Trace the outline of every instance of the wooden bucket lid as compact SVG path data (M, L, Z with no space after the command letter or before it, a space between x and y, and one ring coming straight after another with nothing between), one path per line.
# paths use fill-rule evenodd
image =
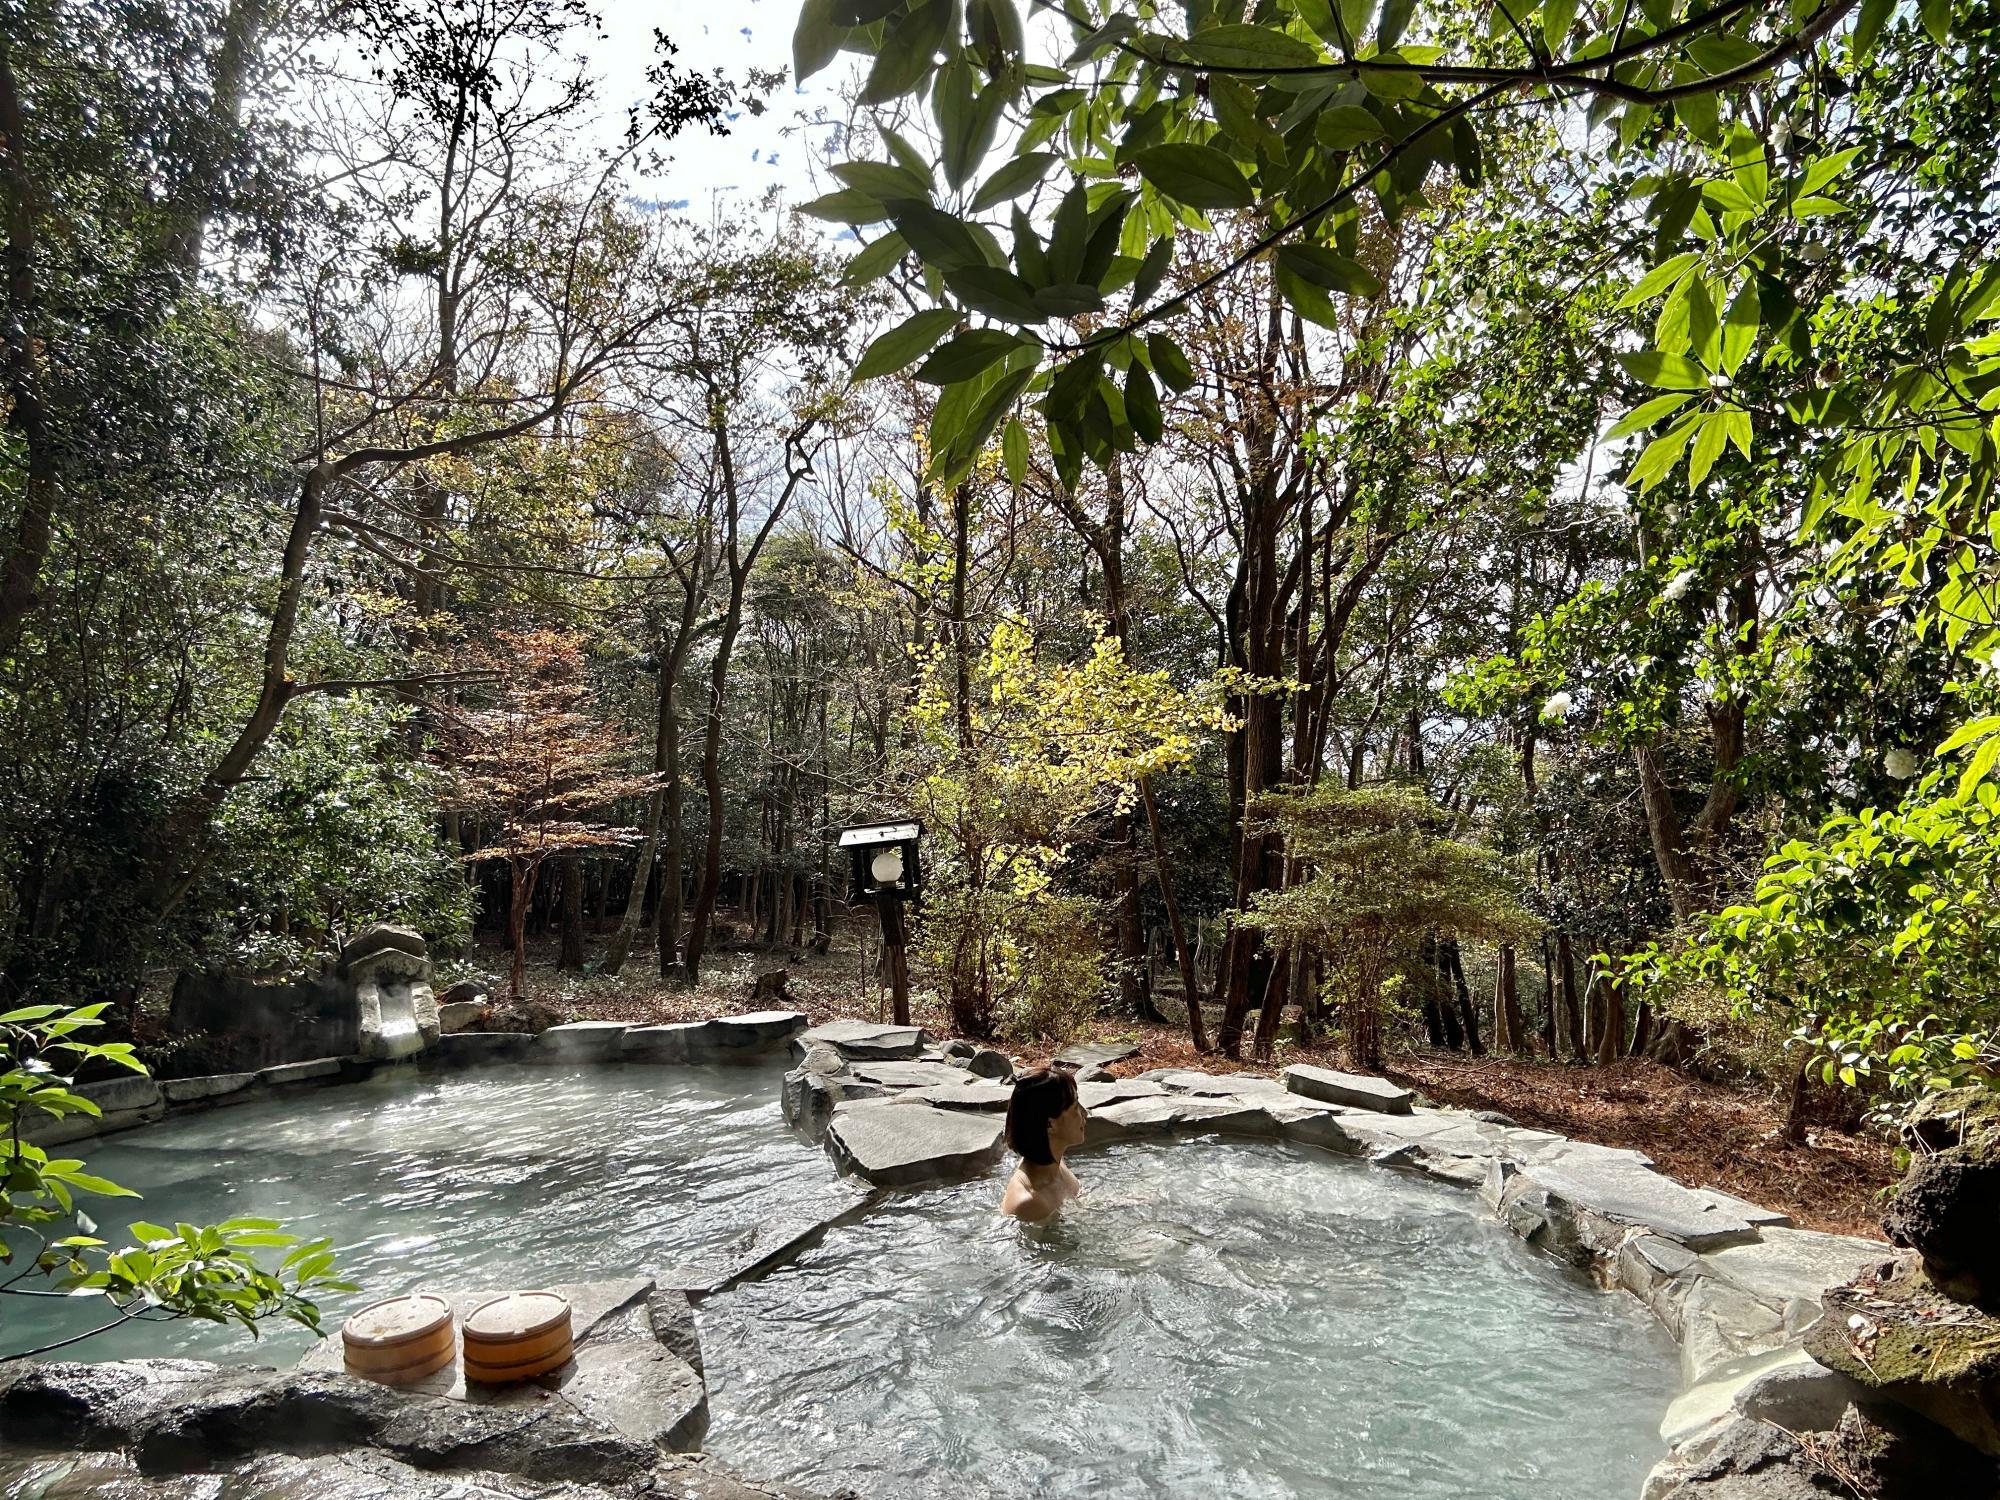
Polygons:
M571 1315L570 1303L560 1295L546 1291L510 1292L474 1307L464 1320L463 1335L468 1342L509 1343L543 1333L568 1323Z
M452 1318L450 1306L441 1298L431 1294L412 1294L376 1302L356 1312L343 1325L342 1332L344 1343L369 1348L385 1348L420 1340L449 1325Z

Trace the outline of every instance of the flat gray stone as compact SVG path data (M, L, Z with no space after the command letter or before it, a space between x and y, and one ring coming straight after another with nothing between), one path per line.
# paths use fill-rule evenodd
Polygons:
M852 1060L885 1060L914 1058L925 1049L928 1039L920 1027L875 1023L857 1020L837 1020L806 1029L793 1039L794 1059L803 1061L802 1048L817 1045L829 1046L845 1058Z
M816 1141L821 1138L836 1106L843 1101L884 1097L889 1092L884 1087L845 1075L813 1072L801 1067L786 1074L781 1085L781 1103L787 1122Z
M1414 1106L1414 1094L1378 1077L1343 1072L1305 1064L1293 1064L1282 1070L1283 1085L1289 1090L1321 1101L1390 1114L1409 1114Z
M1720 1419L1738 1412L1737 1401L1744 1391L1775 1375L1782 1379L1786 1373L1814 1363L1798 1348L1783 1348L1742 1363L1739 1367L1692 1385L1670 1404L1660 1423L1661 1440L1671 1448L1689 1440Z
M628 1027L619 1041L619 1053L629 1060L668 1063L687 1062L695 1049L694 1038L702 1033L708 1022L692 1022Z
M1290 1142L1344 1155L1359 1155L1362 1150L1361 1144L1346 1128L1347 1121L1353 1117L1339 1108L1294 1096L1291 1102L1264 1107L1276 1124L1280 1138Z
M535 1040L535 1034L524 1032L461 1032L442 1035L432 1051L439 1060L454 1066L470 1065L487 1062L516 1060L526 1056Z
M997 1081L1011 1082L1015 1075L1013 1060L1006 1054L993 1048L977 1047L965 1061L967 1070L978 1076Z
M1680 1338L1683 1378L1689 1386L1726 1377L1789 1346L1793 1338L1782 1306L1759 1298L1721 1278L1701 1276L1690 1279L1680 1305Z
M258 1081L268 1086L281 1086L315 1081L334 1077L342 1071L344 1060L339 1058L322 1058L277 1065L257 1072Z
M1525 1170L1543 1189L1577 1208L1616 1224L1641 1228L1697 1249L1708 1249L1755 1237L1755 1228L1746 1220L1666 1176L1629 1162L1571 1154L1538 1163Z
M1794 1222L1790 1216L1780 1211L1766 1208L1715 1188L1706 1185L1690 1188L1696 1195L1758 1227L1791 1227Z
M160 1083L161 1091L168 1103L178 1105L214 1100L243 1093L253 1087L258 1080L255 1072L234 1073L167 1080Z
M569 1062L603 1062L620 1055L622 1039L629 1028L625 1023L610 1021L580 1021L550 1027L536 1037L536 1051L554 1059Z
M1014 1093L1011 1084L979 1078L967 1078L956 1084L930 1086L896 1095L898 1102L920 1103L942 1108L1005 1112Z
M787 1010L765 1010L711 1018L698 1040L699 1048L713 1059L729 1060L736 1056L760 1054L769 1049L780 1047L790 1038L807 1027L810 1019L802 1012ZM691 1048L697 1044L691 1039ZM691 1050L691 1056L700 1056Z
M1138 1079L1123 1079L1105 1083L1082 1083L1078 1085L1079 1098L1087 1112L1098 1110L1112 1104L1140 1098L1166 1098L1167 1092L1159 1083Z
M1102 1042L1098 1043L1075 1043L1055 1053L1054 1062L1080 1069L1094 1066L1101 1067L1136 1056L1140 1049L1136 1042Z
M483 1001L452 1001L440 1003L437 1008L441 1033L452 1034L473 1029L488 1008Z
M974 1175L990 1170L1003 1156L1003 1122L993 1114L886 1100L839 1104L827 1129L827 1146L840 1168L878 1186L910 1186Z
M1140 1097L1106 1105L1088 1113L1085 1146L1097 1146L1136 1138L1223 1134L1275 1137L1279 1132L1279 1123L1267 1109L1232 1098L1209 1098L1169 1095L1157 1097Z
M152 1077L133 1074L78 1085L73 1091L97 1104L105 1115L152 1109L162 1103L161 1087Z
M1453 1117L1429 1111L1403 1115L1386 1115L1364 1110L1349 1110L1342 1118L1343 1129L1361 1151L1378 1159L1388 1159L1400 1150L1434 1137L1445 1136L1468 1128ZM1297 1099L1306 1100L1310 1096L1298 1095Z
M1155 1071L1143 1076L1143 1081L1156 1084L1168 1091L1200 1097L1231 1098L1273 1105L1291 1102L1296 1096L1276 1079L1253 1073L1214 1074L1195 1070L1170 1069Z
M1894 1254L1891 1247L1878 1241L1793 1228L1769 1227L1761 1229L1755 1242L1719 1248L1703 1258L1710 1267L1755 1294L1779 1302L1806 1300L1817 1306L1824 1290L1851 1280L1864 1269Z
M946 1062L906 1061L859 1062L850 1065L849 1073L858 1080L892 1090L937 1087L950 1087L965 1084L968 1074Z

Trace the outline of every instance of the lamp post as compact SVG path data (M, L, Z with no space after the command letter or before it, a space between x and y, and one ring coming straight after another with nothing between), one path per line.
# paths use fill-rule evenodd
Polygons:
M853 891L874 900L880 922L886 968L891 988L893 1021L899 1025L910 1025L904 903L922 892L922 868L920 856L921 822L909 820L852 826L841 832L836 845L850 853Z

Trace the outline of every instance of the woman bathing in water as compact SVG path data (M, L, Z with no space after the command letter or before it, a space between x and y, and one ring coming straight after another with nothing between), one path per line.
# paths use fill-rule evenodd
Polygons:
M1039 1224L1053 1218L1064 1203L1081 1195L1083 1187L1062 1160L1066 1152L1082 1142L1085 1132L1085 1115L1072 1073L1050 1067L1025 1073L1016 1081L1006 1117L1006 1140L1022 1160L1006 1184L999 1212Z

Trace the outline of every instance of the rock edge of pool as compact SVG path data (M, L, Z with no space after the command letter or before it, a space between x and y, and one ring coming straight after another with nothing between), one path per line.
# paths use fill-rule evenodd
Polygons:
M562 1286L576 1308L577 1362L560 1375L469 1401L461 1381L392 1390L342 1374L336 1334L291 1371L217 1365L198 1360L18 1361L0 1367L0 1488L9 1494L195 1497L565 1497L673 1495L695 1500L808 1497L811 1492L742 1475L697 1450L708 1421L693 1303L775 1268L889 1191L981 1176L999 1167L1012 1061L995 1050L934 1041L919 1029L848 1020L813 1026L798 1012L767 1011L666 1027L588 1021L530 1033L446 1034L414 1060L326 1059L207 1079L123 1080L100 1087L103 1119L44 1132L46 1144L364 1077L381 1068L459 1069L494 1062L764 1063L789 1048L781 1102L788 1122L825 1146L844 1179L715 1255L648 1276ZM1426 1107L1384 1080L1295 1065L1275 1077L1169 1069L1118 1080L1103 1070L1127 1051L1093 1046L1073 1053L1089 1124L1085 1146L1229 1137L1276 1140L1401 1169L1467 1190L1526 1243L1640 1299L1680 1344L1683 1389L1660 1419L1665 1454L1644 1484L1644 1500L1751 1499L1816 1494L1792 1432L1830 1427L1850 1403L1881 1398L1806 1355L1803 1335L1822 1315L1821 1294L1888 1258L1880 1242L1797 1229L1782 1214L1662 1175L1645 1156L1520 1127L1498 1114Z

